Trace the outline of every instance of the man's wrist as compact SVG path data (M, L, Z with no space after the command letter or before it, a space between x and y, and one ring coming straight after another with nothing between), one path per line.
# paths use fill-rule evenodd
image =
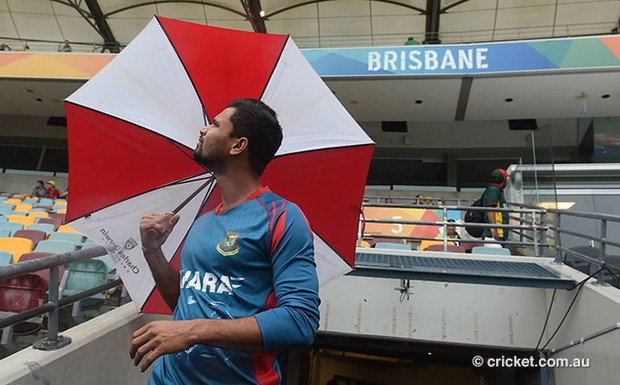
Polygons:
M153 254L158 252L161 250L161 246L159 246L151 248L147 248L143 246L141 246L141 248L144 254Z

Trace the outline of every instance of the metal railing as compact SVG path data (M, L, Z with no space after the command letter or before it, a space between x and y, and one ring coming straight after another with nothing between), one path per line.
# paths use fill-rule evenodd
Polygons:
M117 286L122 283L120 279L113 280L101 285L61 299L59 291L59 266L70 263L94 258L107 254L107 250L102 246L98 246L72 252L55 255L0 267L0 280L3 280L48 269L49 277L48 302L39 306L0 320L0 330L10 326L47 313L48 317L47 328L48 333L47 337L33 345L36 349L47 350L55 350L67 345L71 342L70 338L58 335L59 321L59 309L65 306L89 297Z
M620 249L620 216L614 215L578 212L556 209L547 209L533 205L508 203L508 208L494 208L463 206L446 206L388 203L367 203L364 208L372 207L441 210L444 220L433 221L419 220L406 220L398 218L361 218L361 230L369 223L390 224L399 226L412 225L432 226L443 229L443 234L447 234L448 226L461 227L502 228L511 233L507 240L502 241L473 238L463 238L412 236L408 234L373 234L360 232L358 240L385 239L399 239L408 242L417 242L425 240L443 241L443 250L448 251L448 242L475 243L493 243L505 246L523 246L527 249L531 248L534 256L554 257L555 263L566 263L567 255L596 267L588 271L600 270L596 277L600 285L609 280L609 274L620 287L620 279L616 274L620 275L620 255L609 254L610 247ZM449 222L446 219L450 210L459 211L462 219L464 211L502 212L509 216L510 224L469 223ZM585 245L596 246L596 256L588 255L565 246L567 235L581 241L574 242L579 246ZM588 234L575 223L577 219L594 221L598 234ZM569 229L569 226L562 227L562 220L567 221L567 217L571 218L572 226L579 230Z
M377 234L365 234L361 232L358 240L365 238L392 238L415 242L425 240L443 241L443 250L447 251L449 242L492 244L532 247L534 255L543 255L542 249L547 243L546 235L548 228L545 224L546 210L539 207L513 204L513 208L499 208L464 206L445 206L414 204L407 205L383 203L364 204L364 208L373 207L442 210L443 221L405 220L398 218L368 218L364 215L361 219L361 228L365 230L365 224L370 223L405 225L419 225L441 227L445 236L449 225L462 228L468 227L481 228L499 228L518 235L518 239L492 240L473 238L469 239L442 237L443 238L418 236ZM447 222L448 211L459 211L462 219L464 212L469 211L501 212L507 215L518 214L519 224L497 224L481 223Z

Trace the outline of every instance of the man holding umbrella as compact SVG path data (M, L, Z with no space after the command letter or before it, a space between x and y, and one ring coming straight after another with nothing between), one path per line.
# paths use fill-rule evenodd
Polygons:
M281 378L277 356L280 351L292 346L311 344L319 321L319 301L312 235L309 225L298 207L276 195L260 183L260 177L281 144L282 132L274 111L256 99L237 99L213 119L212 124L200 130L199 142L194 153L194 158L214 173L223 201L216 209L201 216L194 223L183 246L180 275L169 265L161 249L180 216L171 214L152 214L144 216L140 225L142 248L159 290L169 307L174 310L174 320L153 322L134 332L130 354L143 371L162 355L155 367L149 384L280 384Z

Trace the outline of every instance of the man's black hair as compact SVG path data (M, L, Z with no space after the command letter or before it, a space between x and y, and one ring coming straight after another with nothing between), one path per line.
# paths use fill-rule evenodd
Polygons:
M234 99L227 107L234 107L235 111L230 120L233 125L231 136L236 137L246 137L249 142L248 148L251 166L260 177L267 165L273 158L281 144L283 136L281 127L278 121L275 111L260 100L248 98Z
M44 187L45 184L43 180L38 180L37 183L41 183Z

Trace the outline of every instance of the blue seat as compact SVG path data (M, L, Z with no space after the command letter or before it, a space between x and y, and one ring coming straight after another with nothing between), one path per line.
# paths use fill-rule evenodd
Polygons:
M505 248L491 247L477 246L473 248L472 249L471 253L473 254L484 255L501 255L506 256L506 255L510 256L511 254L510 250Z
M39 201L36 199L31 198L27 198L21 203L25 204L29 204L34 206L34 205L38 204Z
M50 234L55 231L55 227L53 224L43 223L35 223L28 226L29 231L30 230L38 230L43 231L47 234Z
M107 267L104 261L94 258L93 259L74 262L70 263L64 275L61 283L60 292L61 297L65 297L71 295L105 284L108 279ZM75 303L71 315L78 318L80 309L92 309L100 307L104 303L107 293L105 290L100 293Z
M40 198L39 202L36 205L36 206L41 207L49 207L53 206L54 202L54 199L48 198Z
M20 223L10 222L0 222L0 230L4 229L9 231L9 236L13 236L13 235L16 231L23 230L24 226Z
M75 244L77 248L81 247L84 242L85 238L84 236L78 233L60 232L52 232L49 236L49 240L59 240L71 242Z
M116 269L116 267L113 262L110 255L108 254L105 255L93 258L101 261L105 263L106 269L106 273L110 274L114 272Z
M0 229L0 238L4 238L11 237L11 231L7 229Z
M389 249L394 250L411 250L411 246L398 243L380 242L375 243L375 248Z
M65 253L72 252L76 250L76 245L71 242L60 240L45 240L47 241L42 241L38 243L36 247L33 251L38 252L48 252L56 254L60 254Z
M0 223L7 222L8 222L8 220L7 216L3 215L2 214L1 212L0 215Z
M13 211L14 205L9 203L0 203L0 212L4 213Z
M5 251L0 251L0 266L4 266L12 264L13 256L13 254L9 252Z

